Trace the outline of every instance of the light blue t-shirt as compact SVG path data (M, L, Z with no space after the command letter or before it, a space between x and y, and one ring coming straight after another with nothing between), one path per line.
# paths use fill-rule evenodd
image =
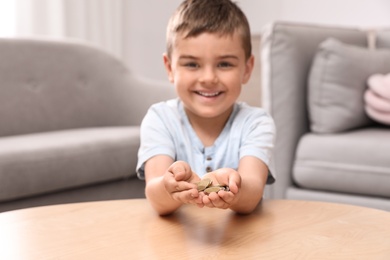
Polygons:
M221 133L212 146L204 147L191 125L186 114L181 101L177 98L152 105L149 109L141 124L141 145L138 153L137 174L140 179L144 179L144 165L147 160L156 155L168 155L176 161L181 160L185 161L190 165L191 169L201 177L208 172L221 168L232 168L237 170L240 158L247 156L253 156L259 158L269 167L271 156L271 151L274 145L275 127L272 118L261 108L253 107L249 106L244 103L235 103L233 111ZM274 178L269 171L267 183L274 183Z

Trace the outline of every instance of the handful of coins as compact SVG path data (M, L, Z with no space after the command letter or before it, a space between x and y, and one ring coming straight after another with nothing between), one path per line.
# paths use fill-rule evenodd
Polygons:
M197 183L197 187L198 191L202 191L207 195L208 195L213 192L217 192L221 190L228 191L230 191L229 187L225 185L219 185L212 186L212 180L207 178L203 179Z

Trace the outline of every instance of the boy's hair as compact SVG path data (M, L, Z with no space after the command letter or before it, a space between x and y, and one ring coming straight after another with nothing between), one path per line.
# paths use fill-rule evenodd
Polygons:
M246 16L238 6L230 0L184 0L170 19L167 28L166 43L168 57L171 57L174 41L176 35L182 33L184 38L195 37L205 32L212 33L216 33L222 36L228 35L232 35L237 31L241 36L246 59L250 57L252 53L250 27Z

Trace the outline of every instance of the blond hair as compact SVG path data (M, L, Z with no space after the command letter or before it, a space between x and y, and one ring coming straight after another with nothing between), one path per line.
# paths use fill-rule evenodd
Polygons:
M232 35L236 32L240 33L242 39L242 43L246 59L250 57L252 53L250 28L249 23L245 15L242 11L236 4L229 0L185 0L177 9L175 13L170 18L167 29L166 42L167 53L168 57L171 57L175 38L177 34L183 34L184 38L194 37L205 32L212 33L216 33L222 36L228 35Z

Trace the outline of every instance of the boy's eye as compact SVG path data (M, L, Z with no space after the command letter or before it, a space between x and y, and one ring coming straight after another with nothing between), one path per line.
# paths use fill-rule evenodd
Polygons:
M225 68L232 67L233 65L231 63L227 62L220 62L218 65L218 67Z
M190 63L185 63L184 65L185 67L194 68L198 68L199 66L197 63L193 62L188 62Z

